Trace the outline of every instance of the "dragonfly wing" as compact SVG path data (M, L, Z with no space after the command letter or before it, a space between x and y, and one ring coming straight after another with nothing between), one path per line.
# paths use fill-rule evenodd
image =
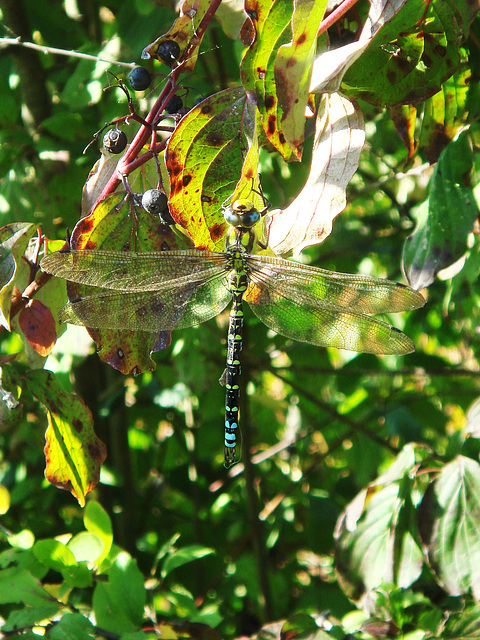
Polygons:
M304 296L313 297L330 304L364 313L381 313L413 310L424 305L425 301L422 295L413 289L397 282L368 276L339 273L297 263L280 258L265 256L249 255L248 263L252 270L252 277L259 282L274 279L276 286L301 305Z
M245 296L256 316L267 326L282 335L295 340L321 346L329 346L361 352L381 354L406 354L414 351L414 345L410 338L391 325L354 310L347 310L310 295L305 295L300 300L299 295L289 297L283 286L274 281L271 286L251 280Z
M134 252L110 251L73 251L52 253L43 258L40 265L43 270L56 276L70 281L91 286L128 292L137 291L157 291L168 286L171 281L184 278L191 283L198 283L225 270L225 254L194 249L186 251Z
M199 285L191 282L179 284L178 279L173 281L170 287L157 291L124 292L108 290L103 290L98 293L73 300L61 309L59 316L60 321L93 328L120 329L155 332L189 327L198 325L217 315L226 307L232 296L227 286L228 274L222 273L216 277L207 279Z

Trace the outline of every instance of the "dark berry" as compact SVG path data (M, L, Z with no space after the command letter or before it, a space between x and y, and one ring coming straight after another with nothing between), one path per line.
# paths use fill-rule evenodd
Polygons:
M127 137L125 133L117 129L110 129L104 136L103 141L103 145L105 149L109 152L113 154L117 154L122 152L125 148L127 144Z
M167 199L166 195L157 189L151 189L144 192L142 198L142 207L148 212L152 214L156 214L160 215L162 213L166 210L168 210Z
M183 102L181 98L179 96L175 95L170 99L170 100L165 107L165 111L169 114L173 114L178 112L183 106Z
M152 79L150 72L144 67L140 66L135 66L130 72L128 78L130 84L132 88L136 91L141 91L145 90L150 86Z
M172 66L180 54L180 48L177 42L172 40L167 40L159 43L157 50L157 54L162 61L168 66Z

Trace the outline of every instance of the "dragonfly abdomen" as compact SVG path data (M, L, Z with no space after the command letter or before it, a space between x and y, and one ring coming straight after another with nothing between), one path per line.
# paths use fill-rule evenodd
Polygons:
M225 465L229 468L235 461L238 423L239 419L239 380L241 373L240 353L242 349L243 331L243 297L249 280L246 274L233 272L231 278L230 285L233 296L233 302L230 314L227 341L227 359L225 373L226 401L225 418Z

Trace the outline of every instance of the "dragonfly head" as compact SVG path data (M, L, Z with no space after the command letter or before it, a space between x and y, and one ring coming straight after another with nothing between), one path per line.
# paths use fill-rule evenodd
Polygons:
M239 199L227 207L223 206L223 214L226 221L232 226L236 228L249 229L255 225L260 220L261 214L255 207L253 202L247 199Z

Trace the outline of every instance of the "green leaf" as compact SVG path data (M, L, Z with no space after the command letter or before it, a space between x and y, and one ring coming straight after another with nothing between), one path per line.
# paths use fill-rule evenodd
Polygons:
M71 551L62 542L52 539L37 541L33 548L34 555L39 561L55 571L61 572L66 568L77 564L75 557Z
M92 416L90 411L82 400L74 394L68 393L62 388L53 373L37 370L29 373L27 384L31 392L42 404L46 408L48 423L45 452L46 458L46 478L55 486L69 490L78 500L81 505L85 505L85 496L98 483L100 468L106 456L105 444L94 434Z
M291 20L292 40L289 44L282 45L278 51L274 66L274 72L279 111L281 115L280 129L285 139L297 158L301 159L305 132L305 113L309 96L310 81L312 73L312 65L316 50L317 42L317 33L327 5L327 0L297 0L294 4L293 16ZM269 136L269 128L265 132Z
M337 570L341 577L343 588L351 598L359 598L361 594L374 589L383 583L390 583L405 588L409 586L420 576L423 566L423 556L419 541L416 522L416 512L413 505L414 499L420 489L412 476L413 471L418 463L426 454L426 449L407 444L388 471L381 476L355 498L345 510L337 522L336 533L336 548Z
M95 534L103 543L103 553L95 559L98 566L108 554L111 548L113 541L113 533L111 521L107 513L99 503L93 500L91 500L87 503L84 515L84 524L88 532Z
M165 577L174 569L183 565L194 561L216 552L212 549L198 545L192 545L175 551L169 556L167 558L163 564L161 572L161 577Z
M405 243L403 258L405 271L410 284L416 289L420 289L432 283L438 271L454 263L466 250L468 236L472 231L478 211L473 191L469 184L469 174L473 166L473 154L470 141L470 134L467 130L445 148L436 166L432 179L429 200L420 205L414 213L417 219L417 226L414 232Z
M47 632L47 638L54 640L90 640L96 636L93 624L83 615L79 613L67 613Z
M21 609L12 611L9 615L5 623L1 628L1 632L13 631L34 626L39 623L55 616L58 612L60 608L59 603L53 602L51 604L43 606L36 606L32 607L26 606Z
M71 245L75 250L90 249L127 250L147 251L182 248L185 243L171 228L161 223L159 216L146 212L142 207L136 206L130 201L125 192L118 192L103 199L90 214L79 221L72 234ZM139 373L149 370L154 370L155 364L149 355L153 352L166 348L171 340L170 332L153 333L98 329L90 328L89 332L96 343L99 356L106 362L123 373ZM68 288L72 296L84 296L89 289L85 286L71 283Z
M460 17L454 3L444 0L432 0L426 12L423 0L409 0L402 8L383 28L379 30L362 56L350 68L344 76L342 88L349 96L362 98L376 105L396 105L414 103L427 98L439 91L441 84L455 72L460 60L459 45L462 34Z
M480 637L480 604L473 603L459 613L452 614L449 616L442 633L442 637L446 640L478 640Z
M480 598L480 531L478 525L480 518L480 465L474 460L458 455L452 462L444 467L422 503L420 515L422 523L422 534L430 562L442 584L449 594L456 596L472 592L475 599Z
M278 97L278 83L285 79L275 77L275 63L280 47L291 42L292 38L292 31L291 22L293 10L293 4L291 0L279 2L272 2L268 0L262 0L258 2L253 2L248 19L251 23L251 28L254 35L251 43L244 55L241 66L241 74L242 84L247 94L253 94L256 104L261 116L263 128L269 140L287 161L292 157L293 150L286 140L281 130L282 111ZM244 9L248 12L250 6L246 4ZM282 93L285 105L287 101L286 96ZM305 117L302 113L302 122ZM310 42L306 45L310 48Z
M8 568L0 572L0 604L13 603L22 603L29 607L36 607L42 609L46 607L54 606L58 609L62 606L43 589L39 581L32 576L27 570L16 568Z
M107 573L108 583L97 583L93 597L93 606L97 623L101 627L115 633L121 634L138 630L142 623L146 596L143 577L138 568L135 560L125 552L121 552L115 559L113 564Z

